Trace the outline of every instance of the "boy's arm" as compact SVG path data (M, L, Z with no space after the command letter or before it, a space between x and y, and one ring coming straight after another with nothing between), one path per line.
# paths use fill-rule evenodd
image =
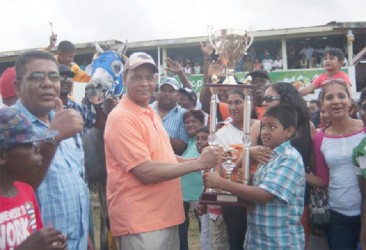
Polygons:
M347 89L350 95L350 98L353 99L352 88L351 87L351 83L348 82L346 85L347 87Z
M311 93L317 88L315 84L313 83L311 83L311 84L305 87L300 89L299 92L301 96L305 96Z
M242 198L247 202L252 203L258 203L263 204L268 202L274 199L275 195L257 186L252 186L244 185L240 183L236 183L223 178L216 173L204 173L204 181L206 186L212 188L219 188L237 195Z

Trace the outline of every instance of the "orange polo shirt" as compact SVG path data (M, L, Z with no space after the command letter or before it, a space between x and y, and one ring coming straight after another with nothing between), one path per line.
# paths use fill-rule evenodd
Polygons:
M180 178L153 184L145 185L138 180L133 174L131 170L135 167L144 162L150 160L171 163L176 163L177 161L170 143L169 137L163 126L162 121L150 107L143 108L133 103L125 94L121 101L108 116L104 135L107 172L107 201L112 235L117 236L147 232L167 228L182 223L184 220L183 204Z

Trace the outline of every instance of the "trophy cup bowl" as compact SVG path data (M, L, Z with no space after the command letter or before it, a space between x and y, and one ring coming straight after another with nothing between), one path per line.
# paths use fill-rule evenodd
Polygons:
M224 29L213 31L213 27L209 25L208 30L209 36L209 40L211 44L220 58L223 64L226 68L226 77L223 83L224 84L236 85L237 84L234 78L235 68L252 43L254 38L254 28L250 28L249 31L242 30L228 29Z

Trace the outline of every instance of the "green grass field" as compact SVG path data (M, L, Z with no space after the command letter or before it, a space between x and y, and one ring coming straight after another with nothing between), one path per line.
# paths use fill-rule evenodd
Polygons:
M190 219L189 236L188 235L189 245L189 249L192 250L199 250L200 248L200 236L197 219L196 218L193 211L189 212ZM100 250L100 234L99 236L100 228L100 213L99 208L98 206L94 206L93 211L93 220L94 226L95 242L96 250ZM99 204L98 198L95 194L91 194L92 204L96 204L95 205Z

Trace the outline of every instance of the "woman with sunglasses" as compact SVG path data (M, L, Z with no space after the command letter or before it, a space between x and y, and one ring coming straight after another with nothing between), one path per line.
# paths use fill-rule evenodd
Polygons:
M330 249L356 249L359 240L361 219L360 217L362 204L364 212L366 208L365 202L361 203L361 193L358 184L358 178L352 162L352 155L353 149L366 135L364 125L362 121L350 117L349 113L352 100L346 84L343 80L334 79L324 82L322 89L322 100L324 107L328 114L330 122L330 126L318 132L314 137L314 153L317 173L324 187L328 187L328 191L330 210L330 223L327 229L327 238Z
M301 154L305 167L304 171L308 172L311 166L310 162L312 150L312 138L315 133L315 127L310 121L310 117L309 110L306 103L292 84L281 82L271 84L266 90L262 105L265 109L280 104L286 104L292 106L296 111L298 116L295 136L290 141L292 146L296 148ZM256 124L251 127L250 134L251 138L250 159L253 164L261 163L267 163L272 157L272 149L263 146L260 135L260 124ZM304 210L302 218L302 223L305 233L305 241L306 247L308 242L310 234L309 207L308 208L309 194L309 189L307 186L304 201ZM313 184L314 179L309 175L307 175L307 182Z

